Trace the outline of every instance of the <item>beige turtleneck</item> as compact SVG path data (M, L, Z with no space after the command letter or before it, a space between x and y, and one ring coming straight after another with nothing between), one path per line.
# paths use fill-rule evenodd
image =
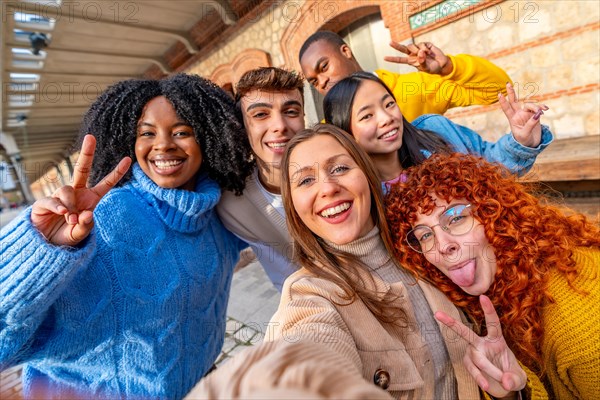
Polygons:
M457 399L455 375L441 332L423 292L417 283L415 277L396 263L387 250L379 234L379 229L375 226L367 235L348 244L339 245L329 242L327 243L337 249L357 256L363 263L371 268L371 273L385 282L390 284L398 282L402 282L412 304L412 308L423 342L428 346L435 372L435 399Z

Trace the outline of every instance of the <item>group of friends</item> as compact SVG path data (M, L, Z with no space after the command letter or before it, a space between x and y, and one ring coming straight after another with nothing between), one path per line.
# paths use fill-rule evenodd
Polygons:
M126 80L109 87L86 112L81 129L81 146L72 184L33 204L0 233L0 369L23 363L23 391L28 398L335 398L422 398L426 399L525 398L591 399L600 389L600 227L585 217L553 204L517 179L531 169L538 154L553 140L551 131L539 122L548 106L519 101L506 72L488 61L471 55L448 56L431 43L392 46L404 55L389 60L417 67L418 73L363 72L347 44L335 33L320 30L308 38L298 54L304 78L324 95L324 121L305 130L303 76L293 71L270 67L247 71L236 85L235 99L207 79L182 73L160 80ZM282 298L263 341L215 370L213 366L223 344L230 283L241 250L250 246ZM498 101L511 130L494 143L440 115L450 108Z

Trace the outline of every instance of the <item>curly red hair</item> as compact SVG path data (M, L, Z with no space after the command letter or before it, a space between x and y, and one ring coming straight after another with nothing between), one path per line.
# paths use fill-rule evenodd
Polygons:
M544 335L541 316L542 304L553 301L547 289L548 270L559 270L571 284L578 273L572 255L572 250L579 246L600 247L600 228L582 215L570 212L533 193L536 186L522 184L504 167L491 164L479 157L462 154L436 154L421 164L408 170L406 180L392 187L386 199L387 220L392 234L396 256L405 267L436 286L455 304L467 312L478 326L483 326L484 318L477 297L467 294L427 261L423 255L410 249L405 239L419 213L429 214L435 206L431 193L448 202L453 199L465 199L474 206L474 216L482 223L487 238L495 251L497 266L495 281L486 293L497 309L507 342L516 355L526 366L539 373L545 373L541 361L541 340Z

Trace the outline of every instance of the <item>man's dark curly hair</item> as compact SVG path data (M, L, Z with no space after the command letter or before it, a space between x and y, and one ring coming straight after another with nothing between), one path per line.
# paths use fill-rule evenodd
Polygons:
M152 99L158 96L165 96L173 106L177 115L192 127L197 141L200 146L203 159L201 168L224 189L241 194L244 188L246 179L252 172L251 150L243 124L236 114L233 99L212 82L196 75L178 74L161 80L125 80L111 86L99 96L85 115L80 132L80 145L84 136L89 133L95 136L97 143L96 151L90 177L90 184L95 185L114 168L123 157L128 156L136 161L134 148L137 135L137 125L146 104ZM130 170L119 184L127 182L131 176Z

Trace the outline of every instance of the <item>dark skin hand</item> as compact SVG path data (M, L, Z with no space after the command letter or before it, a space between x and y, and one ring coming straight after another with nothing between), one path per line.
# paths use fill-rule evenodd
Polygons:
M451 60L440 49L429 42L423 42L415 44L403 45L397 42L391 41L390 46L396 50L407 56L385 56L384 59L389 62L401 64L405 64L413 66L422 72L433 74L446 75L452 72L453 66Z
M74 177L73 186L64 186L58 189L52 196L41 199L35 202L32 207L31 218L32 223L48 241L56 245L75 246L87 237L94 226L93 211L103 196L121 180L128 170L132 161L129 157L123 158L111 173L106 176L96 185L90 188L86 187L95 152L96 140L93 135L85 135L80 154L74 169Z

